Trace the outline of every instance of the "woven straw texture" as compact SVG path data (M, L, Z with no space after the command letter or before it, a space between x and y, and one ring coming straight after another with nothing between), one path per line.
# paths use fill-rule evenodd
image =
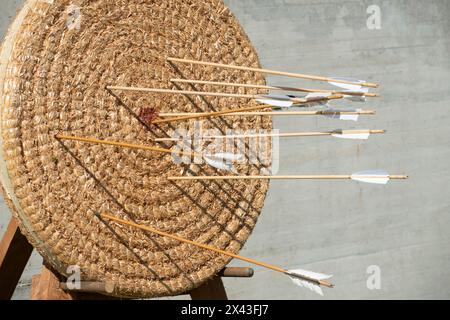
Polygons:
M183 77L197 79L265 84L264 77L253 73L216 69L208 67L166 63L165 58L169 56L258 67L259 63L254 48L230 11L218 0L133 0L47 1L29 0L19 13L2 46L0 80L2 150L0 154L3 192L9 206L20 222L22 231L45 259L59 272L64 275L68 266L77 265L81 268L83 281L112 281L116 287L114 295L124 297L157 297L184 293L200 285L219 271L229 262L229 258L172 240L97 219L93 213L100 211L160 229L183 237L237 253L250 235L260 213L268 186L267 181L193 182L169 182L164 177L168 175L194 174L211 175L226 173L204 165L175 165L170 155L75 142L60 142L53 137L58 133L166 147L172 146L153 143L152 138L167 136L178 125L144 126L137 117L142 107L153 107L163 112L192 112L254 106L256 102L239 99L199 97L107 91L105 85L139 86L177 89L218 90L207 86L174 86L168 79ZM267 117L224 117L205 122L203 128L230 129L271 128L271 119ZM72 17L67 10L70 4L80 7L79 25L67 25ZM237 167L240 174L260 174L259 167L242 164ZM222 91L255 94L253 89L218 88Z

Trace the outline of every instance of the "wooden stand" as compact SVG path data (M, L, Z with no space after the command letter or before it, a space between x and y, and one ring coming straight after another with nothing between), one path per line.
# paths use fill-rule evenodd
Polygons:
M10 300L18 283L33 250L33 248L26 238L21 233L15 220L12 218L8 226L5 234L0 244L0 300ZM101 283L83 282L80 289L76 290L69 290L63 278L55 272L44 263L41 273L32 277L32 281L31 300L101 300L118 299L107 295L107 293L112 291L111 284ZM227 300L227 296L225 288L222 281L222 277L253 277L253 269L249 268L235 268L231 267L224 269L216 276L198 288L189 292L190 295L193 300Z
M9 300L12 296L33 250L33 248L29 243L25 236L22 235L15 220L16 219L11 219L2 240L0 244L0 300Z

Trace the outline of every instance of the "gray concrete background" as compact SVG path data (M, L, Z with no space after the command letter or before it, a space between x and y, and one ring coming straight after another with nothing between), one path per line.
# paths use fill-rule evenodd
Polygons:
M224 0L238 18L256 47L264 67L322 75L352 76L380 83L381 98L370 100L368 104L351 106L378 110L377 117L364 117L357 124L322 118L275 118L275 126L282 131L294 131L351 128L388 129L388 135L371 137L368 142L343 141L324 138L313 138L282 140L280 146L280 174L349 173L367 169L383 168L394 174L408 173L412 178L408 182L395 181L387 186L374 186L342 181L272 182L261 219L241 254L290 268L298 267L334 274L335 289L325 291L325 299L450 299L450 232L450 193L449 189L450 129L449 125L450 79L450 0L345 1L279 0ZM225 279L230 299L303 299L318 298L314 294L293 285L287 277L257 268L253 279ZM16 290L15 298L28 298L31 275L37 273L42 260L36 254L31 260L22 279L22 286ZM22 1L1 0L0 26L2 36ZM382 30L368 30L366 8L373 3L381 7ZM381 290L367 289L367 267L377 265L381 270ZM292 79L267 77L270 84L312 86L309 82ZM0 235L10 217L7 207L1 202ZM244 265L234 261L232 265Z

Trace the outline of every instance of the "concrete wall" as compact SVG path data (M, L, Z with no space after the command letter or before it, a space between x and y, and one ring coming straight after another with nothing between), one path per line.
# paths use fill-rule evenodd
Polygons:
M363 105L355 104L351 106L377 110L377 117L363 117L359 123L348 123L330 119L311 117L274 119L275 126L284 132L345 128L388 129L387 135L374 136L367 142L344 141L327 138L309 138L284 140L280 141L281 174L346 173L375 168L388 169L392 174L405 173L411 176L408 182L395 181L387 186L374 186L342 181L272 181L261 219L242 254L290 268L298 267L334 274L335 289L325 291L326 298L333 299L413 299L450 298L450 252L449 248L450 208L449 174L450 140L449 114L450 48L450 2L445 0L346 1L278 0L225 0L241 22L257 49L264 67L324 75L353 76L380 83L382 97ZM287 277L257 268L253 279L225 279L229 297L247 299L302 299L317 298L314 294L293 285ZM27 298L30 276L38 270L41 260L34 255L23 277L24 286L16 292L15 298ZM368 7L374 3L381 8L381 30L369 30L366 24ZM21 1L2 0L1 27L2 34ZM374 265L381 269L381 290L367 289L367 268ZM292 79L268 77L270 84L313 86L318 84ZM3 203L0 224L2 231L10 215ZM244 265L234 261L232 265Z

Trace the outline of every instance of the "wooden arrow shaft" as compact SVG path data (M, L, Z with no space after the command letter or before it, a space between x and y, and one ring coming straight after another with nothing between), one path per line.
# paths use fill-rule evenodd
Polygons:
M154 93L181 94L187 95L204 96L226 97L233 98L259 99L274 100L280 100L280 99L263 96L259 95L241 94L228 93L210 92L197 91L175 90L170 89L148 88L137 87L115 86L107 86L106 88L110 90L131 91ZM290 98L285 101L291 101L295 103L305 103L319 101L341 99L343 98L343 95L336 94L326 97L299 98Z
M232 139L247 138L270 137L289 137L312 136L327 136L333 134L328 132L305 132L303 133L282 133L276 134L278 133L266 134L244 134L240 135L210 136L205 136L199 138L201 139ZM154 140L158 142L169 141L176 141L185 140L182 138L159 138Z
M194 114L182 116L177 117L173 118L158 120L153 121L152 123L155 124L159 124L175 122L184 121L194 119L205 118L218 117L224 115L240 112L244 112L271 108L270 106L264 105L259 105L257 106L244 108L224 110L225 111L209 112L198 114Z
M204 96L226 97L235 98L241 98L256 99L261 97L254 95L225 93L211 92L192 91L180 90L164 89L152 88L132 87L118 86L107 86L106 88L111 90L130 91L134 91L152 93L156 93L179 94L189 95Z
M297 87L273 86L261 85L251 84L235 83L223 82L205 81L201 80L179 79L170 79L171 82L180 83L199 84L204 85L223 86L234 87L249 88L266 90L285 91L295 91L313 93L322 93L339 94L353 96L379 97L378 93L351 92L347 92L336 90L314 89L303 88Z
M264 176L256 175L254 176L177 176L171 176L166 179L171 180L259 180L257 179L266 180L316 180L320 180L351 179L351 175L291 175L269 176Z
M238 112L226 114L222 116L301 116L334 115L375 115L377 111L371 110L363 110L361 111L338 111L340 112L332 111L293 111L255 112ZM178 117L194 115L207 115L209 112L193 113L188 113L177 112L173 113L160 113L159 116L162 117Z
M211 251L237 259L272 270L278 272L285 274L288 274L288 271L283 268L242 256L220 249L204 244L180 237L176 235L170 234L153 228L148 226L139 224L121 219L115 217L108 214L100 214L101 217L118 223L124 225L139 229L153 233L158 235L176 240L185 243L207 250ZM316 283L324 285L328 284L327 282L323 283L320 283L316 280L312 280L318 282ZM312 281L310 279L305 277L305 281L306 280ZM333 286L330 283L329 286Z
M278 176L177 176L173 176L166 178L171 181L178 180L259 180L257 179L265 180L269 179L274 180L348 180L352 179L352 175L282 175ZM402 175L391 175L387 178L394 180L404 179L408 179L408 176ZM364 178L371 179L379 179L379 176L364 176Z
M344 95L336 93L325 97L318 97L300 98L291 98L290 100L296 103L303 103L325 101L342 99L344 96Z
M378 84L372 83L363 83L341 80L337 80L327 77L318 76L278 71L266 69L248 67L231 65L225 64L214 63L201 61L168 57L167 60L172 62L176 62L192 64L208 66L230 69L255 72L274 75L283 76L313 80L319 81L340 83L356 85L375 88L378 87Z
M81 137L58 134L54 137L58 138L56 139L82 142L94 144L108 145L121 147L133 149L137 149L157 152L171 154L188 155L189 157L197 154L192 152L192 153L180 151L173 151L172 149L168 149L157 147L153 147L142 145L128 143L122 142L111 141L101 140L93 138L87 137Z
M335 134L343 134L341 135L350 134L380 134L385 133L385 130L345 130L341 131L316 132L307 132L285 133L278 133L256 134L227 135L211 136L204 136L199 138L204 139L226 139L247 138L270 137L294 137L323 136L327 136ZM154 140L158 142L169 141L179 141L184 139L182 138L159 138Z

